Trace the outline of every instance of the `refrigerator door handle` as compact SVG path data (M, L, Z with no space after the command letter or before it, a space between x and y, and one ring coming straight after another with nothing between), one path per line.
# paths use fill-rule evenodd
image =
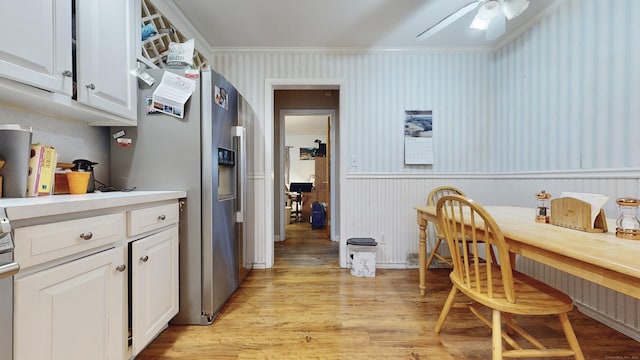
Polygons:
M242 126L232 126L232 136L238 139L236 151L238 155L236 164L237 168L237 184L236 209L236 223L243 223L244 219L246 199L246 158L247 160L246 151L246 129Z

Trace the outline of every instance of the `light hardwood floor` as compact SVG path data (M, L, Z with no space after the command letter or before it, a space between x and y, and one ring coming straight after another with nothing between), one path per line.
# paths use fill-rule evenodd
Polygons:
M287 228L287 241L275 244L275 267L269 270L254 270L227 303L212 326L170 326L138 356L139 360L162 359L396 359L422 360L429 359L481 360L490 359L491 332L464 308L453 309L441 333L437 336L432 330L450 288L447 269L429 270L426 297L419 296L417 269L401 270L376 269L376 278L358 278L351 276L349 270L338 268L338 244L325 239L321 230L311 230L309 224L294 224ZM574 310L570 317L586 358L602 360L640 360L640 344ZM542 317L521 322L525 327L550 345L563 340L560 327L555 318Z

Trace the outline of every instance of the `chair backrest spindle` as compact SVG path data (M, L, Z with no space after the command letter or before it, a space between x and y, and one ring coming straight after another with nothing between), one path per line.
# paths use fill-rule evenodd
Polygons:
M441 186L433 189L429 194L427 200L427 206L435 206L440 198L449 195L457 195L466 196L464 192L456 187L450 186ZM436 235L443 235L438 223L435 224L436 230Z
M466 287L488 297L504 297L511 302L515 302L515 291L511 263L508 248L503 235L496 223L483 207L472 200L460 195L445 195L439 199L436 206L440 227L451 251L454 265L453 270ZM495 276L502 276L502 281L495 282L503 285L502 289L494 285ZM496 259L494 260L490 253L490 245L497 249ZM479 251L481 242L485 248L484 252ZM484 253L484 259L479 255Z

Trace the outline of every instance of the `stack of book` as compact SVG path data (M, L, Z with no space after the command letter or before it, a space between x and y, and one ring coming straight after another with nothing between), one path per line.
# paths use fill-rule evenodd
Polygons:
M38 143L39 144L32 144L29 165L29 172L27 182L27 196L31 197L45 195L53 195L55 172L57 161L57 156L56 149L52 146L43 145Z

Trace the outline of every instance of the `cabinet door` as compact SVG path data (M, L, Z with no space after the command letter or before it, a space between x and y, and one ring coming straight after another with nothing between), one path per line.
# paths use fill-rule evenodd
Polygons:
M178 286L178 226L176 225L168 229L132 243L131 258L132 281L131 285L132 297L132 350L135 357L166 325L171 318L177 314L179 303L178 297L179 293Z
M131 119L135 119L137 111L137 102L134 46L135 42L134 17L134 1L126 0L81 0L76 2L76 10L77 30L76 39L77 93L78 101L84 104Z
M0 39L0 76L54 92L65 94L70 96L72 91L72 20L71 0L22 0L20 1L0 1L0 13L2 17L0 24L0 33L4 34Z
M124 290L126 273L123 268L117 268L124 263L124 251L121 247L102 252L20 278L15 280L14 335L14 360L58 359L62 360L111 359L122 359L125 355L125 333Z

